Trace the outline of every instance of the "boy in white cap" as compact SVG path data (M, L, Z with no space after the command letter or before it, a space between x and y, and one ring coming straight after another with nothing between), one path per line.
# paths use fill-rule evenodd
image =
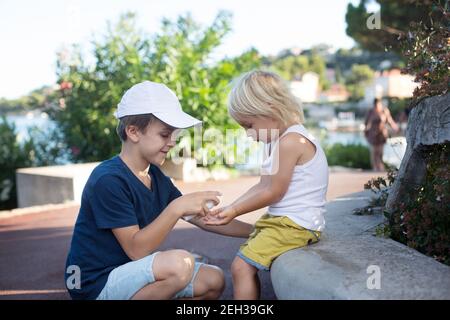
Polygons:
M215 266L198 263L188 251L180 250L156 251L179 219L191 215L205 216L209 210L207 203L211 201L218 205L220 193L215 191L195 192L184 196L161 171L157 166L163 163L167 153L175 144L175 129L196 126L200 121L183 112L176 95L163 84L146 81L132 86L121 99L115 116L119 119L117 132L122 142L121 154L103 162L94 169L84 188L81 205L66 263L66 270L80 270L80 284L73 283L72 273L66 272L66 284L72 299L169 299L176 298L215 299L220 297L224 287L224 278L222 270ZM252 225L235 220L227 226L213 227L204 225L201 219L192 219L188 221L209 231L233 236L248 237L253 229Z

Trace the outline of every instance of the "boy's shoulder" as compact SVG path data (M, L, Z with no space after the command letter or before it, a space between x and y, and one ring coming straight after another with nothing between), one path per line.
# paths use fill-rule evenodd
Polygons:
M105 160L100 163L94 168L93 173L100 174L107 172L121 172L122 166L120 162L120 158L117 156L112 157L112 158Z
M94 169L91 175L92 182L95 182L101 179L103 181L117 180L130 181L130 180L134 181L132 172L120 158L119 156L115 156L111 158L102 162L96 167ZM156 178L157 182L165 181L170 179L159 167L155 165L150 165L150 171L153 177Z
M110 184L108 183L120 184L123 186L128 185L132 185L137 181L133 174L123 161L121 160L119 156L115 156L112 158L101 162L98 166L94 168L89 179L89 184L93 186L99 184ZM166 184L171 182L171 180L159 167L155 165L150 165L150 171L154 179L154 183L161 183Z
M89 178L91 184L96 184L99 180L112 179L118 179L116 178L126 179L126 172L123 166L120 162L119 156L115 156L115 157L105 160L95 167L91 174Z

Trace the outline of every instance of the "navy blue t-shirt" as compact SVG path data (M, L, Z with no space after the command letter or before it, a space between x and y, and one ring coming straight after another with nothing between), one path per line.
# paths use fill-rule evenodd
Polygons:
M96 299L105 285L110 272L115 268L131 261L124 251L110 229L138 225L142 229L153 221L165 208L170 202L181 195L180 191L175 187L171 181L157 166L151 165L149 172L151 176L152 190L148 189L129 169L118 155L103 162L93 170L83 191L80 209L74 230L70 249L66 263L65 279L74 274L73 267L68 269L69 266L78 266L81 273L81 289L68 289L72 299Z

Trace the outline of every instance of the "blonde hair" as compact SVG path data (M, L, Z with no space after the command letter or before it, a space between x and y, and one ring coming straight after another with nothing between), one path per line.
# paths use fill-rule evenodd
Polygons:
M234 81L228 101L228 109L231 116L238 122L239 115L250 116L263 116L277 119L286 125L293 122L298 123L304 123L303 109L300 103L292 94L284 80L276 74L271 72L258 70L254 70L242 75Z

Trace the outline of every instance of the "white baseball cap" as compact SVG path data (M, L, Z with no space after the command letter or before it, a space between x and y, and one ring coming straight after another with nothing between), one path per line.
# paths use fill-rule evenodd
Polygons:
M166 85L149 81L144 81L133 86L125 92L121 100L115 113L115 117L119 119L125 116L151 113L159 119L169 125L176 128L187 128L201 123L201 121L191 116L183 111L178 99L173 91L169 89Z

